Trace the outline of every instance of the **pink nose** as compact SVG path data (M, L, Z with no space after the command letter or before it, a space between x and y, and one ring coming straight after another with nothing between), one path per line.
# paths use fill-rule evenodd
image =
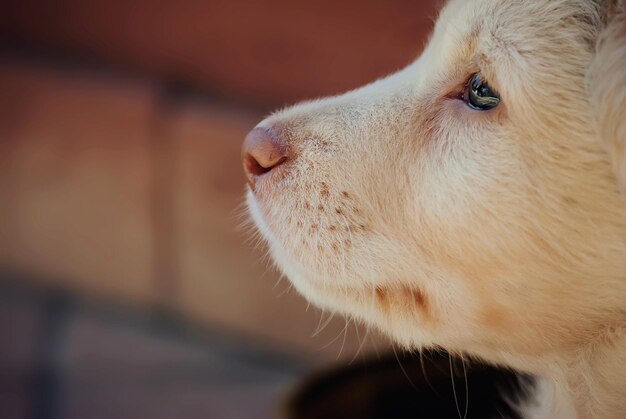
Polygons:
M287 157L286 148L274 131L270 129L260 128L254 128L246 137L242 147L242 155L244 171L251 186L254 186L259 177L268 173L286 161Z

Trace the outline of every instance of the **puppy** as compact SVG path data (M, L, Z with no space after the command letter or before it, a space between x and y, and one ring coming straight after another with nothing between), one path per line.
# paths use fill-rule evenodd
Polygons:
M623 0L450 0L441 13L428 46L416 61L397 73L347 94L305 103L280 111L262 121L245 139L242 159L249 182L247 201L250 214L268 244L275 263L303 295L318 306L352 316L379 328L410 349L441 347L454 354L474 357L536 376L532 397L519 409L524 418L626 418L626 198L619 193L626 191L626 8Z

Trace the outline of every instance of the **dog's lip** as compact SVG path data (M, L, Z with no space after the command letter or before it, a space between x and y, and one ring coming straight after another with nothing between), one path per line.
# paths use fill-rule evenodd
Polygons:
M271 218L268 213L267 209L266 200L256 192L252 186L248 185L247 203L249 208L249 211L255 223L260 230L265 232L265 235L269 235L268 239L277 243L280 243L275 234L275 232L272 226Z

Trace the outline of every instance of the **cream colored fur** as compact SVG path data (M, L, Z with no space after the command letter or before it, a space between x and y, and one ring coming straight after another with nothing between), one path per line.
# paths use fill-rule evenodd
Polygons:
M248 197L250 212L269 245L275 262L305 297L322 307L362 319L412 349L435 346L542 376L542 392L527 417L626 418L626 201L617 188L626 189L626 50L624 5L619 1L565 0L452 0L442 11L430 43L416 61L398 73L347 94L301 104L276 113L258 125L274 129L286 140L291 159L260 180ZM503 102L490 112L474 111L457 98L470 76L479 71L500 94Z

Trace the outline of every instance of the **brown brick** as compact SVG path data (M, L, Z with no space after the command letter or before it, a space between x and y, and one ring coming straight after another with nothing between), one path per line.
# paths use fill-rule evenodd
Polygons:
M154 111L153 106L154 90L150 87L54 70L43 71L22 65L3 64L0 69L0 156L0 262L5 269L15 270L41 278L52 278L67 286L126 299L145 301L152 299L152 258L150 124Z

